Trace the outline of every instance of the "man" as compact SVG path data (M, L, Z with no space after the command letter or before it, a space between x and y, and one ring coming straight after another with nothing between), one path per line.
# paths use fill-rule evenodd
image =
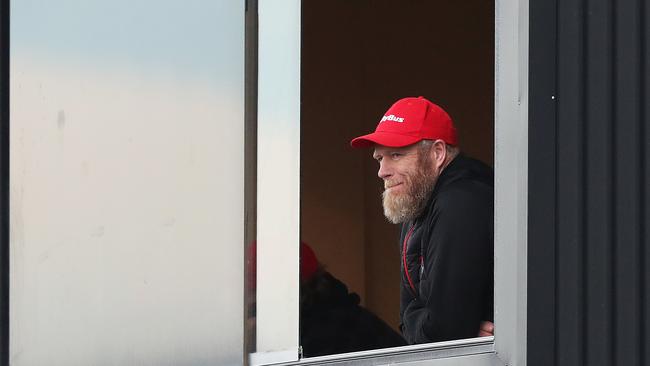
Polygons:
M345 284L330 273L319 263L314 252L308 245L301 243L300 284L300 343L302 347L304 357L313 357L333 354L353 352L392 347L403 346L407 344L400 334L369 310L360 305L360 296L354 292L350 292Z
M457 146L456 130L450 117L443 109L422 97L417 98L409 97L397 101L382 117L374 133L355 138L351 142L352 147L374 147L373 157L379 162L378 176L384 181L383 202L384 214L391 223L402 224L400 243L402 275L401 290L400 327L405 338L411 344L493 335L493 174L491 168L482 163L461 154Z
M326 270L319 262L314 251L308 244L300 242L300 296L299 300L300 310L300 342L304 357L312 357L393 347L403 346L407 343L396 331L373 313L360 304L361 300L358 294L349 291L346 285ZM248 298L254 301L256 284L256 242L249 246L247 258L249 279L248 288L251 293ZM247 331L252 335L250 339L255 340L256 322L256 305L253 301L248 304Z

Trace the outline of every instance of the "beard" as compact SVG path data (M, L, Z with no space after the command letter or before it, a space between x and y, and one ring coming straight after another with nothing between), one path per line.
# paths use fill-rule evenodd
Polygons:
M429 198L432 192L436 181L436 177L430 170L430 158L427 157L418 162L418 166L414 173L405 176L404 183L407 188L403 193L393 193L389 190L385 189L382 195L382 202L384 210L384 214L389 221L394 224L403 223L417 218L425 208ZM390 180L384 182L386 188L391 186Z

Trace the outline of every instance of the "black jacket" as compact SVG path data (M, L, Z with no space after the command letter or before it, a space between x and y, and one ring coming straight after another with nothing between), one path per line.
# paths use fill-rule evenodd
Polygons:
M403 225L400 243L402 268L400 320L402 333L410 344L433 342L474 337L478 336L480 321L493 320L493 172L489 166L460 154L444 169L436 184L426 208L417 219ZM408 239L405 257L403 251L405 239ZM405 262L409 272L404 271Z
M309 281L301 285L300 324L300 338L304 357L311 357L407 345L405 341L399 334L371 312L359 305L360 298L357 294L348 292L347 286L327 272L320 271Z

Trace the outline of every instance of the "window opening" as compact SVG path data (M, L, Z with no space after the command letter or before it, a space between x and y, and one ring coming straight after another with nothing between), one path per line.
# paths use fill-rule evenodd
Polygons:
M383 216L380 196L383 188L369 150L353 150L348 144L352 138L372 131L383 114L394 101L407 96L425 96L443 107L451 115L458 130L461 151L492 166L494 157L494 2L473 1L460 3L438 2L337 2L321 0L302 2L301 94L301 239L312 248L323 270L346 285L352 299L357 295L360 304L393 330L399 333L400 295L400 226L389 224ZM309 325L306 317L301 313L301 337L303 352L307 357L362 349L368 344L311 351L305 343ZM336 19L336 27L332 27L332 19Z

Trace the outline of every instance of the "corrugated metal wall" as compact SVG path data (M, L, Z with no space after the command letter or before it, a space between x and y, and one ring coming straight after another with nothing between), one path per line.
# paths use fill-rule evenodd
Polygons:
M530 0L530 137L529 266L529 326L528 353L529 365L593 366L602 365L650 365L650 306L648 302L650 291L650 227L648 186L650 182L650 96L648 92L650 85L650 4L645 0Z

